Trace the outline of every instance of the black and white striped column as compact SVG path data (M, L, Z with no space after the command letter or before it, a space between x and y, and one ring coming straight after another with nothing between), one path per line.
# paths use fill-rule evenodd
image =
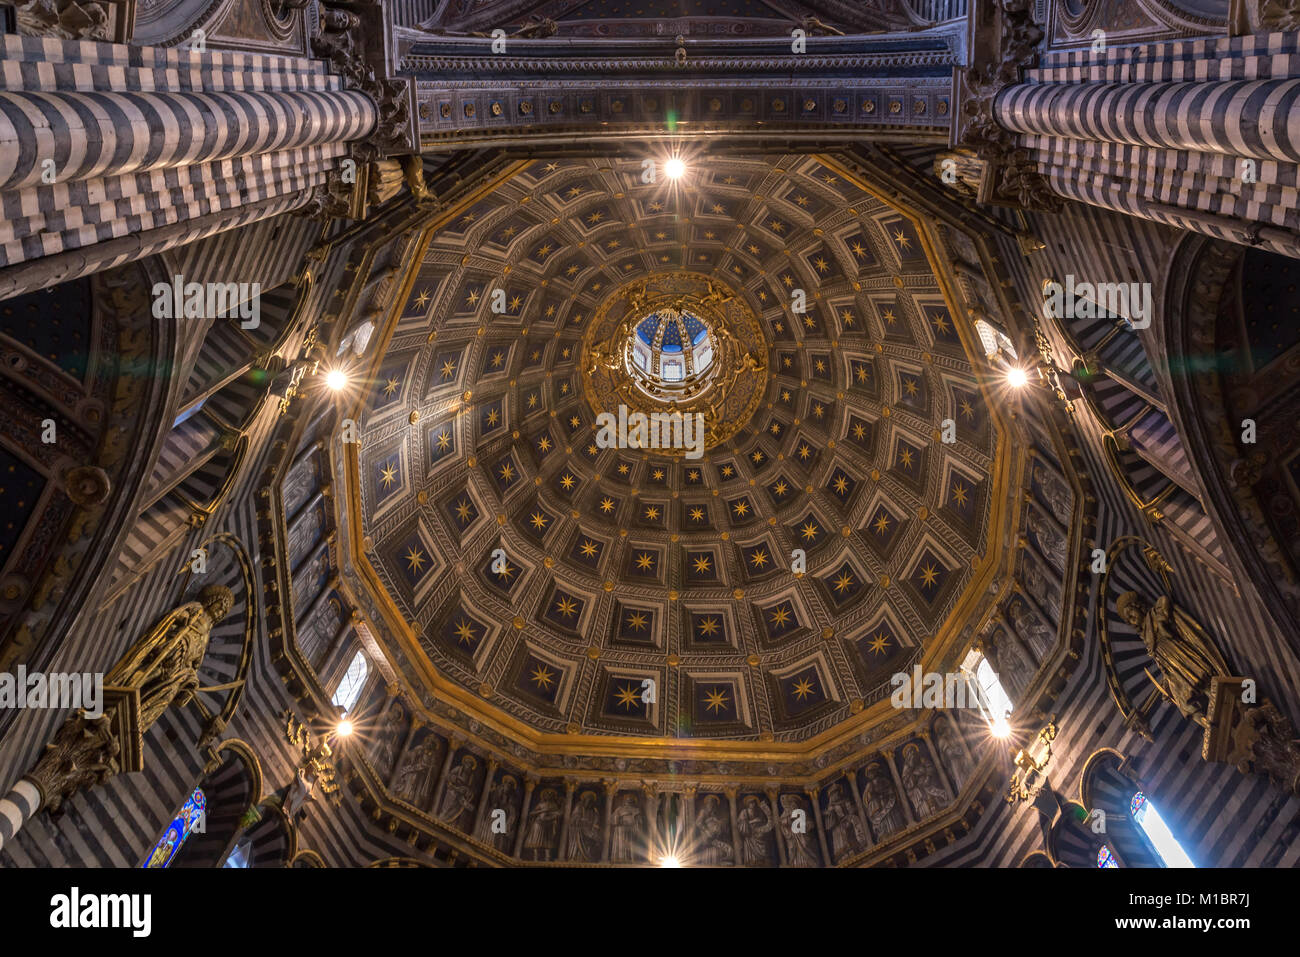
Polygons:
M1063 197L1294 257L1300 255L1300 42L1295 35L1272 34L1246 37L1213 38L1117 48L1100 55L1078 50L1052 52L1018 84L1007 87L993 100L993 115L998 125L1018 135L1018 142L1052 190Z
M26 822L39 810L42 802L41 794L36 785L27 778L22 778L0 801L0 850L22 829Z
M1003 91L995 100L995 115L1000 125L1023 134L1042 134L1088 141L1110 142L1292 163L1300 161L1300 79L1272 79L1256 81L1056 85L1048 84L1017 84Z
M305 205L349 154L349 144L373 134L378 121L377 104L366 94L350 89L319 60L224 51L199 51L0 35L0 296L10 296L65 280Z
M108 93L0 91L0 190L10 191L44 184L66 187L45 191L53 198L75 198L75 191L67 183L138 173L358 139L373 131L377 114L373 101L360 92L344 90L309 91L165 92ZM46 160L52 160L46 180L41 179Z

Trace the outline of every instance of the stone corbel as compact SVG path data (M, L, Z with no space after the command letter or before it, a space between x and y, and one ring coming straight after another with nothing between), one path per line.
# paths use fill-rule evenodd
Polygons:
M997 0L976 14L974 50L990 50L990 55L974 57L970 66L958 75L957 96L960 107L953 133L953 146L973 151L983 169L973 170L967 165L962 178L965 182L978 181L977 198L982 203L1015 206L1031 210L1054 212L1061 208L1061 201L1038 171L1029 152L1019 146L1017 134L1002 127L996 120L994 104L1001 91L1020 81L1023 69L1035 64L1044 32L1033 20L1032 0Z
M23 35L88 40L125 42L131 34L134 17L135 0L29 0L17 6L16 13L18 32ZM114 12L113 7L121 8Z
M375 103L377 117L374 129L366 138L352 144L349 158L329 173L328 181L317 189L302 213L316 219L343 218L357 220L364 218L369 208L395 196L404 182L418 200L427 198L422 176L414 176L405 159L419 150L419 133L416 119L414 80L386 76L388 61L381 4L361 1L344 7L321 6L320 31L311 41L313 53L329 62L331 71L344 79L347 88L362 92Z
M1231 0L1228 18L1229 27L1231 35L1243 35L1274 32L1288 32L1300 29L1300 0Z

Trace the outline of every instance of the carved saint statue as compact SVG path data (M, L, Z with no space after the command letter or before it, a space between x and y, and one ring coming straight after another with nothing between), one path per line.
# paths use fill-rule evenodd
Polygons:
M1015 638L1003 629L997 628L978 642L978 647L988 660L1001 682L1009 698L1015 703L1021 702L1032 681L1035 668Z
M818 867L820 862L814 843L815 822L811 813L803 807L798 795L784 794L780 796L781 812L780 819L789 854L789 865L796 867Z
M768 836L774 828L769 808L755 795L749 795L744 800L743 805L737 817L737 833L739 842L741 864L771 863L770 840Z
M601 849L600 809L597 804L597 794L587 789L579 795L576 805L572 808L570 816L566 858L571 861L594 862L599 860Z
M899 802L899 796L887 770L883 764L877 761L869 765L866 770L863 799L871 826L878 841L893 833L906 827L907 821Z
M290 821L294 821L296 816L314 796L315 786L315 777L305 768L299 768L294 779L287 788L283 801L282 809Z
M402 758L394 778L393 792L419 808L424 809L439 749L439 742L437 738L428 734L418 746L410 748Z
M488 797L486 810L478 824L475 835L478 839L503 851L509 851L511 847L511 838L518 816L518 810L515 806L515 796L518 782L513 776L505 775L491 787ZM499 810L503 812L504 820L494 812ZM504 829L495 823L501 819Z
M920 821L937 813L949 803L950 798L938 779L934 766L920 744L912 742L903 748L903 764L901 775L904 788Z
M1039 617L1021 602L1015 601L1008 607L1008 615L1021 638L1026 641L1036 654L1040 661L1048 655L1054 642L1053 637L1048 628Z
M641 841L640 836L644 822L644 815L634 795L626 792L622 797L618 806L614 809L611 822L612 834L610 860L614 862L634 862Z
M697 845L696 858L702 866L716 866L731 862L732 845L721 837L729 829L720 810L718 794L708 794L704 799L696 817L696 839Z
M953 729L945 718L940 716L934 725L934 734L936 745L952 780L959 790L970 771L970 761L958 738L958 732Z
M442 820L453 826L463 829L464 818L472 813L474 801L473 797L475 770L478 764L474 756L464 755L457 766L449 772L437 816Z
M1133 590L1118 596L1117 607L1120 616L1137 630L1149 655L1158 667L1163 681L1148 673L1162 695L1176 706L1183 715L1203 726L1207 726L1208 691L1212 677L1229 675L1230 671L1224 658L1203 628L1187 613L1173 604L1169 596L1161 596L1152 607Z
M405 720L405 713L401 704L393 701L384 720L384 730L379 736L374 750L373 763L378 775L384 776L391 770L396 753L402 742L403 727Z
M1033 508L1027 509L1027 529L1035 538L1041 550L1051 563L1059 569L1064 568L1066 559L1067 543L1065 538L1050 520Z
M1038 481L1044 497L1056 518L1064 525L1068 527L1072 517L1072 494L1061 478L1053 471L1040 462L1035 467L1034 474Z
M228 614L233 603L232 590L219 584L201 589L198 600L186 603L170 612L149 631L113 669L104 681L109 686L139 688L140 712L139 726L142 732L150 728L172 704L186 704L199 688L198 671L206 654L212 628Z
M552 788L545 788L540 794L537 802L530 811L523 846L523 852L527 859L538 861L550 861L556 847L562 812L557 792Z
M827 804L823 814L823 820L830 846L830 852L833 860L838 861L851 854L863 850L866 846L864 830L861 820L846 793L842 782L834 782L827 794Z

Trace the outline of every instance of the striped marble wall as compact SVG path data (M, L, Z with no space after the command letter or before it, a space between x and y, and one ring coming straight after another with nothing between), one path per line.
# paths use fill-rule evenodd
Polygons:
M1060 730L1049 779L1065 800L1077 800L1080 773L1092 752L1110 746L1132 758L1149 798L1154 799L1193 860L1202 866L1296 866L1300 861L1300 800L1285 795L1261 777L1240 775L1232 766L1205 763L1200 757L1201 729L1186 721L1169 705L1161 705L1153 717L1153 743L1126 729L1106 686L1097 636L1097 583L1093 584L1084 656L1056 706ZM1246 583L1231 584L1163 527L1147 523L1108 474L1096 421L1082 409L1074 415L1098 499L1097 544L1103 547L1123 535L1139 534L1157 546L1173 567L1174 594L1228 649L1244 672L1258 676L1267 693L1294 717L1300 697L1300 668ZM1158 286L1180 236L1167 228L1084 207L1068 206L1056 222L1037 224L1039 235L1052 237L1048 248L1025 257L1012 241L1003 242L1003 258L1022 302L1041 313L1042 279L1070 274L1106 281L1150 281ZM1027 853L1043 848L1038 813L1027 806L1012 808L1000 804L983 816L967 839L926 863L1017 865ZM1068 343L1051 323L1046 323L1059 360L1069 355Z

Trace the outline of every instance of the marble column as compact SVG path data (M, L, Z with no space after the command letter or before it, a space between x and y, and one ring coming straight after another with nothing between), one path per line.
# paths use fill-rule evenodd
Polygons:
M778 790L774 786L765 789L769 802L773 825L772 833L776 843L780 864L787 867L789 863L789 855L787 850L780 820L780 812L777 799Z
M888 768L900 801L909 824L917 823L915 815L912 809L900 776L896 767L892 751L881 751L880 756Z
M830 853L829 846L819 803L820 788L814 787L809 790L810 801L816 828L817 828L819 844L825 866L833 866L834 861Z
M456 753L463 743L460 739L453 737L448 740L448 747L432 796L429 806L433 815L437 816L441 796L451 764Z
M728 802L731 830L731 837L733 852L733 863L737 866L741 866L742 862L736 803L738 792L734 786L729 786L724 789Z
M480 827L487 812L487 801L493 781L493 777L497 766L496 758L487 758L485 775L478 801L478 806L470 832L471 837L478 837Z
M862 827L861 834L869 841L871 833L857 778L857 772L847 768L843 773L852 799L854 809L858 816Z
M513 847L513 855L517 860L521 860L522 847L527 829L527 821L531 803L532 794L538 782L535 778L529 777L525 780L524 789L524 795L519 820L519 827Z
M0 296L11 296L77 277L305 205L349 153L349 145L378 133L380 111L374 98L349 88L322 61L271 55L131 46L131 63L123 61L121 47L103 42L0 36L0 58L14 67L0 78L0 202L13 214L0 224Z
M564 783L565 787L565 801L561 828L559 836L559 842L556 852L556 861L567 860L567 846L574 792L576 788L576 782L566 779Z
M612 813L614 797L617 790L617 782L613 780L604 780L603 784L605 792L604 833L603 847L601 855L601 862L608 862L610 858L612 839Z
M1052 51L1037 68L1025 70L1024 81L1003 87L990 100L991 119L1027 154L1026 170L1033 169L1051 191L1061 197L1290 256L1300 255L1300 215L1286 196L1300 172L1300 77L1294 56L1273 54L1287 43L1285 34L1257 35L1230 46L1214 37L1139 45L1081 62L1072 51Z

